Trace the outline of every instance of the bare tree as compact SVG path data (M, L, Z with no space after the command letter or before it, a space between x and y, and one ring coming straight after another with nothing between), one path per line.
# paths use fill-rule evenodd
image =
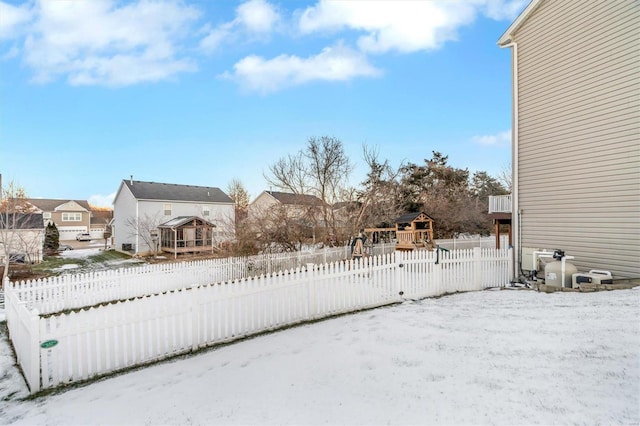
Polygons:
M361 207L356 222L357 229L367 226L370 227L387 227L391 226L392 222L400 213L396 200L398 197L395 195L398 190L398 179L399 171L392 168L387 160L381 162L378 158L378 149L363 145L363 157L369 168L367 178L362 184L363 188L358 197L361 203Z
M230 198L234 201L235 207L235 222L236 226L247 218L248 212L249 198L249 194L242 183L239 179L232 179L228 185L227 192Z
M299 152L296 156L289 155L278 160L273 164L269 168L270 175L266 173L264 176L268 184L283 191L290 192L296 194L306 194L310 186L309 177L307 174L307 169L302 152Z
M125 223L130 232L130 236L138 237L144 241L147 247L151 248L154 256L157 254L157 243L159 239L158 227L160 223L160 214L150 215L146 213L137 219L133 217L128 218Z
M41 262L43 252L44 236L45 232L44 228L32 228L23 230L23 232L16 232L16 244L19 249L26 257L26 262L30 265ZM36 215L39 222L41 215ZM24 221L31 221L32 217L28 219ZM29 215L28 213L24 215Z
M512 170L511 163L506 163L502 168L497 177L497 179L511 194L512 190Z
M345 152L341 141L332 137L323 136L319 138L313 137L309 138L306 148L294 156L290 155L279 160L269 167L270 174L265 176L268 183L279 189L296 194L316 195L323 203L319 207L322 223L318 230L323 229L323 235L316 235L327 242L336 238L336 223L332 206L338 200L346 185L347 180L352 170L352 165Z
M0 176L0 255L4 267L2 279L3 283L9 272L9 268L11 260L11 256L14 251L19 251L26 255L30 261L32 250L41 250L43 247L31 247L35 243L31 240L27 239L22 230L27 222L31 219L30 214L34 212L33 206L27 202L27 198L25 190L11 181L6 187L2 185ZM36 241L43 242L41 239L33 239Z
M308 161L308 167L307 172L311 179L311 189L322 201L322 213L324 225L329 228L332 235L336 236L336 225L332 205L339 200L338 196L341 190L346 184L353 167L344 150L342 142L335 138L324 136L320 138L310 138L308 142L307 148L304 154Z

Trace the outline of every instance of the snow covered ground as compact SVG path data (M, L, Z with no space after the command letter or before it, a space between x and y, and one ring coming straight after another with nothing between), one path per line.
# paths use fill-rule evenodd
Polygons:
M5 337L0 344L0 423L38 425L281 424L398 424L640 424L640 288L607 292L546 294L522 290L476 292L406 303L326 320L265 335L31 400L24 399L28 393L14 365Z
M52 271L64 273L68 272L75 273L82 273L99 271L127 265L131 265L143 263L142 260L133 258L129 259L120 259L101 262L94 262L86 263L85 260L92 256L99 255L104 249L104 243L90 243L86 248L82 248L60 252L59 256L68 260L73 260L77 259L79 263L68 263Z

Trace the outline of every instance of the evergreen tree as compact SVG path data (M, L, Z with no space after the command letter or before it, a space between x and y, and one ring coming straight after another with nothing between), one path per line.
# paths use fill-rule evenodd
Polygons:
M59 232L56 226L53 222L49 222L46 227L45 232L44 248L45 252L53 252L58 250L59 246Z

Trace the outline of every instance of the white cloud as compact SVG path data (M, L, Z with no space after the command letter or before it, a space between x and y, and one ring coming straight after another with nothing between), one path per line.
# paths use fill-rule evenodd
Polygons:
M490 146L510 146L512 134L511 130L508 130L491 135L473 136L472 141L481 145Z
M514 0L510 1L500 0L486 0L484 3L483 13L488 17L495 20L514 20L529 2L531 0Z
M233 74L225 73L221 77L236 81L246 89L263 93L273 92L288 87L300 85L312 81L345 81L357 77L373 77L378 76L382 73L367 61L367 57L358 52L340 45L336 45L322 50L318 55L304 58L293 55L281 55L269 60L254 55L246 57L235 64Z
M212 29L209 28L204 31L208 34L200 41L200 47L206 52L210 52L218 48L224 41L237 39L241 35L262 39L275 29L275 27L281 19L280 15L275 6L264 0L249 0L236 8L236 16L232 21L224 23Z
M213 29L208 28L204 30L207 34L200 42L200 47L206 52L210 52L216 50L223 42L231 37L233 33L233 23L225 23Z
M299 28L302 33L309 33L325 31L338 31L347 29L365 32L357 41L361 50L371 53L384 53L390 51L398 51L404 53L426 50L438 49L447 41L457 39L457 29L473 22L480 12L494 19L501 19L520 10L523 0L506 3L502 0L438 1L421 1L401 0L384 2L372 0L368 1L342 1L320 0L317 4L303 11L299 20Z
M10 49L0 56L0 60L5 61L3 60L8 60L16 57L20 55L20 50L17 46L13 45Z
M25 6L17 7L4 2L0 1L0 41L3 41L19 37L23 33L25 25L32 19L32 12Z
M237 9L237 21L249 30L249 31L257 33L266 33L271 31L280 18L279 14L273 5L263 0L250 0L240 5Z
M41 1L36 8L36 20L25 42L25 62L35 71L35 81L46 82L65 75L70 84L77 85L96 84L118 86L141 82L165 80L181 72L195 71L196 66L190 59L178 57L178 41L185 36L190 26L200 15L196 9L171 1L154 2L145 0L120 6L111 0L99 0L73 2Z
M93 206L102 207L112 207L113 202L115 198L116 192L106 195L98 194L90 196L87 201Z

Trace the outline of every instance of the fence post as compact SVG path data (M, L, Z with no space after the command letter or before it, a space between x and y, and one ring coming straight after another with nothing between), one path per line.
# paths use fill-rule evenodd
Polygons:
M198 284L192 284L189 290L185 287L182 291L189 291L191 294L190 300L191 306L191 315L189 316L192 323L192 349L193 351L197 350L199 346L200 324L200 310L199 299L200 293Z
M482 289L482 257L481 255L482 251L480 247L473 247L474 259L474 282L473 280L475 286L474 290Z
M513 252L513 248L509 246L508 251L508 280L516 280L517 278L514 272ZM505 282L502 286L504 287L506 283Z
M396 296L399 300L403 300L404 290L404 274L405 270L404 259L404 252L396 250L394 253L396 266L396 275L395 279L396 283Z
M306 287L307 293L307 320L312 319L315 315L313 311L315 302L314 300L313 291L311 287L313 282L314 282L315 266L313 263L307 263L306 271L307 273Z
M29 365L23 367L26 367L25 375L27 379L31 393L37 393L40 389L40 339L39 335L40 331L39 322L39 313L37 309L34 309L29 312L29 326L28 324L29 332Z

